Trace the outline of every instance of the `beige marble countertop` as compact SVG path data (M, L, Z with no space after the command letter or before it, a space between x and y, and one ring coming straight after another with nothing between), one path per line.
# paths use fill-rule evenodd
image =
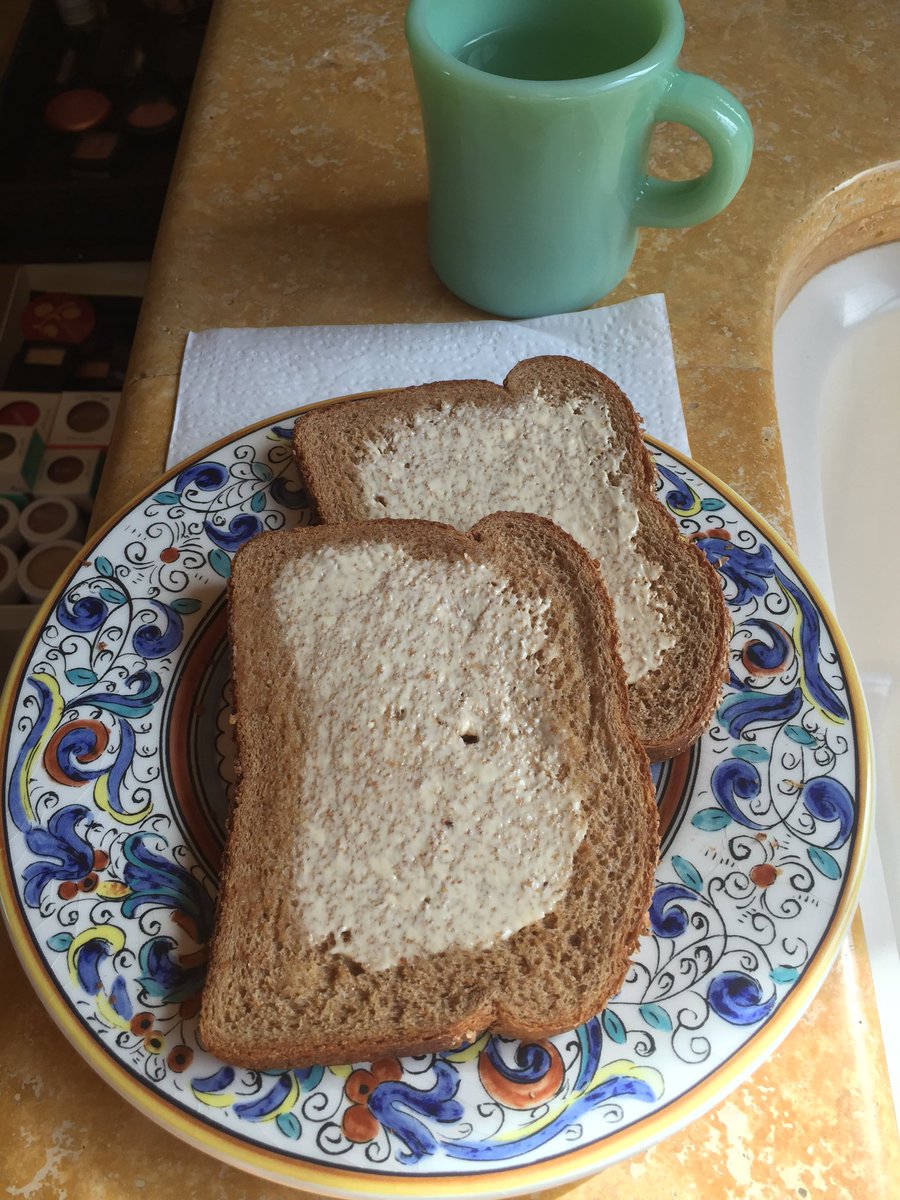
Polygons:
M119 425L96 512L108 517L163 469L186 332L206 327L463 319L480 316L442 288L429 269L424 248L426 185L421 127L402 35L403 0L218 0L156 247ZM900 11L893 0L734 0L685 0L688 33L681 65L721 80L745 102L755 126L756 152L748 181L726 214L694 230L645 232L632 270L607 303L658 290L666 294L690 440L696 456L790 536L791 527L772 385L772 326L779 311L811 273L853 250L900 237L900 176L888 164L898 157ZM857 916L836 964L803 1019L764 1065L714 1110L653 1149L561 1194L584 1200L780 1200L816 1197L874 1200L900 1191L900 1156L862 929ZM8 1195L29 1197L265 1200L290 1193L216 1162L172 1137L118 1099L58 1033L25 980L4 933L0 940L6 1016L0 1031L0 1180ZM656 141L658 169L696 173L706 151L678 130L664 129Z

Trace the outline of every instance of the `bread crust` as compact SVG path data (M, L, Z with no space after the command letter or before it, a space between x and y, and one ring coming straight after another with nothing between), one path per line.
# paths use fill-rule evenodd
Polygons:
M630 686L632 718L650 761L661 761L687 750L707 728L727 678L727 656L732 624L717 574L697 547L681 535L676 523L656 497L656 472L642 436L640 418L620 387L589 364L563 356L541 356L521 361L509 372L502 386L483 380L441 381L349 400L301 413L294 424L293 449L320 520L328 524L365 519L368 510L355 468L367 443L393 422L410 420L420 411L464 403L483 409L488 420L492 411L512 407L537 389L549 405L556 406L571 395L603 395L623 454L623 474L631 478L639 514L638 544L645 556L662 569L653 590L665 596L666 625L676 633L675 651L664 651L661 666Z
M565 532L543 517L504 513L489 515L465 534L438 523L396 520L314 527L259 535L236 554L229 588L239 782L231 814L199 1031L204 1045L227 1062L257 1069L357 1061L450 1049L486 1030L531 1041L570 1029L598 1012L620 986L646 922L659 846L657 811L647 757L632 729L612 605L593 560ZM352 545L372 539L399 545L415 556L491 562L512 583L549 598L578 673L569 720L584 733L571 766L589 786L586 835L576 850L566 896L546 917L486 950L456 948L380 972L349 972L338 956L304 941L302 920L291 907L291 822L297 811L273 787L280 747L278 662L259 663L260 645L272 648L278 633L262 628L266 590L279 563L323 545ZM261 716L253 711L270 686L277 690L270 710ZM263 874L274 878L274 896L259 886ZM302 702L292 721L302 722Z

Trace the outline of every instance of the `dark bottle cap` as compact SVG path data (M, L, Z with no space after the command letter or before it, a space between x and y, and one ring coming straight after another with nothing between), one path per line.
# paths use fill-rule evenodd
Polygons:
M127 106L125 112L125 122L128 129L135 134L149 135L162 134L174 126L180 117L180 109L176 101L165 91L147 90L136 95Z
M77 88L61 92L50 99L45 107L44 116L46 123L57 132L68 133L84 132L100 125L109 117L112 107L109 98L102 92L88 88Z

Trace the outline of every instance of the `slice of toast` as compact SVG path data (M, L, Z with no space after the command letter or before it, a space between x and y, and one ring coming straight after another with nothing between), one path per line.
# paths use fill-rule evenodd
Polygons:
M698 548L680 536L676 524L655 497L655 471L641 435L639 420L623 391L593 367L566 357L537 357L517 364L502 387L482 380L447 381L393 391L306 411L295 422L294 449L321 520L327 523L389 517L432 519L466 529L489 511L530 511L553 519L577 539L598 562L616 608L633 722L652 761L668 758L689 747L708 726L726 676L726 654L731 625L716 574Z
M239 782L230 821L200 1027L203 1044L229 1063L261 1069L355 1061L452 1047L486 1029L531 1040L569 1029L596 1013L619 988L646 922L658 852L657 814L647 758L631 728L612 605L589 556L553 522L530 515L502 513L485 517L468 535L432 522L386 520L263 534L247 543L235 557L229 591Z

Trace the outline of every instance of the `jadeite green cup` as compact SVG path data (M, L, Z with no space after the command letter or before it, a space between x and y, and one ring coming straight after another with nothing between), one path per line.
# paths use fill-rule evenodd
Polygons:
M703 222L721 212L735 196L749 169L754 135L744 107L725 89L710 79L681 71L676 64L684 36L684 19L677 0L410 0L405 30L422 110L429 171L429 255L439 277L456 294L476 307L502 316L525 317L585 308L610 292L628 272L641 226L681 227ZM679 122L698 132L710 146L713 164L703 176L679 183L648 176L648 151L655 122Z

